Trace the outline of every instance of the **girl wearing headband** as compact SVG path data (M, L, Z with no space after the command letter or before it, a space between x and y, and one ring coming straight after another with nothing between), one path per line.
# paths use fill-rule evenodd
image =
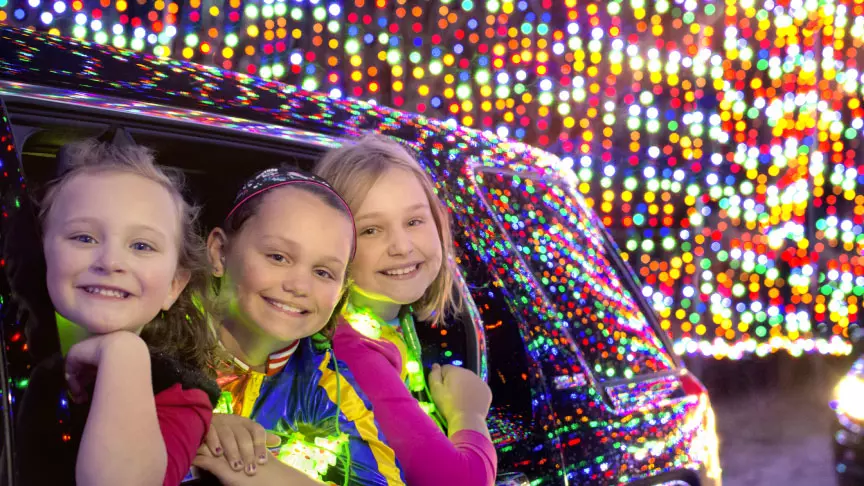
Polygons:
M222 226L209 233L208 246L217 304L226 310L217 334L228 359L217 380L224 392L211 431L194 464L215 474L225 484L303 484L312 480L303 478L298 469L319 480L340 484L403 485L393 451L385 443L365 397L355 388L352 376L338 363L329 345L336 317L344 302L348 265L356 250L353 219L347 205L327 183L312 175L288 168L275 168L260 172L243 186ZM271 459L268 445L281 461Z

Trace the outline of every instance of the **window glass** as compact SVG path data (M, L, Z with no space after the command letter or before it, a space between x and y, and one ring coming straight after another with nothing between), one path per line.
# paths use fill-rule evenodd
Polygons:
M583 206L560 184L504 173L479 172L474 176L482 194L515 247L515 251L530 268L537 285L554 304L561 319L568 323L572 341L582 350L594 375L598 380L625 379L638 375L669 370L674 367L674 361L623 280L601 230Z

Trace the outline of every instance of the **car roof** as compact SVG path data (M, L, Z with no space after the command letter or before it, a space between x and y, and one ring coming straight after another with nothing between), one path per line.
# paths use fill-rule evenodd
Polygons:
M0 52L11 52L0 63L0 100L50 106L50 111L72 111L75 118L90 110L100 115L112 113L140 121L158 120L159 124L192 127L197 132L204 130L228 132L252 143L278 140L316 148L319 152L373 132L395 137L421 154L426 168L437 181L461 169L462 164L472 165L475 171L504 173L558 180L575 189L579 178L557 156L527 144L505 140L490 131L482 131L355 99L342 99L304 90L292 85L186 61L165 58L13 27L0 27ZM578 191L574 190L570 194L597 226L602 228L603 224ZM624 262L631 275L633 270Z
M232 131L254 139L276 138L326 149L369 132L378 132L401 139L419 151L429 150L437 159L470 160L477 164L508 170L536 172L544 176L563 176L558 157L526 144L505 141L488 131L481 131L353 99L339 99L301 89L291 85L190 62L163 58L11 27L1 27L0 32L0 52L13 52L0 65L0 96L7 100L23 99L55 106L74 105L75 110L109 111L131 117L156 119L173 124L190 124L215 130Z

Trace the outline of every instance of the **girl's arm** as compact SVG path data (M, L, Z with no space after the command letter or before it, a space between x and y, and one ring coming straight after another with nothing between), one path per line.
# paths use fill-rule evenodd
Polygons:
M167 456L157 416L151 380L150 354L146 344L135 334L122 331L92 337L70 348L66 363L71 396L77 401L87 398L84 389L88 376L96 373L94 393L90 410L83 434L76 464L76 483L89 486L114 485L161 485L165 476Z
M357 383L372 403L376 419L402 467L406 482L412 486L429 486L446 484L450 486L481 486L494 484L497 460L494 447L486 434L470 428L485 429L485 424L473 423L480 419L465 418L467 423L453 427L450 439L442 432L431 418L421 408L400 378L401 361L398 351L394 345L388 342L365 338L348 325L343 324L338 327L334 340L334 347L339 359L345 363L353 374Z
M178 383L156 395L155 400L158 420L167 455L167 465L162 486L177 486L187 474L211 422L213 413L210 400L205 392L197 388L185 389Z
M272 458L263 465L259 465L256 473L251 476L242 471L234 471L224 456L214 457L208 447L204 445L199 450L193 464L198 467L207 471L216 476L223 486L317 486L321 486L325 484L311 478L305 474Z

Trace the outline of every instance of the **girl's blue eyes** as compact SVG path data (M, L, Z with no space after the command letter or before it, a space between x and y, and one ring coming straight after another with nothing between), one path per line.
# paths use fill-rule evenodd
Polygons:
M83 243L95 243L95 239L92 237L88 235L76 235L69 239Z
M140 242L135 242L137 243L133 243L132 248L139 251L155 251L155 249L150 245L146 243Z
M285 258L283 255L277 254L271 254L267 255L267 257L276 262L281 263L287 260Z
M331 279L335 279L335 277L330 273L326 271L322 270L318 270L317 269L316 274L325 278Z

